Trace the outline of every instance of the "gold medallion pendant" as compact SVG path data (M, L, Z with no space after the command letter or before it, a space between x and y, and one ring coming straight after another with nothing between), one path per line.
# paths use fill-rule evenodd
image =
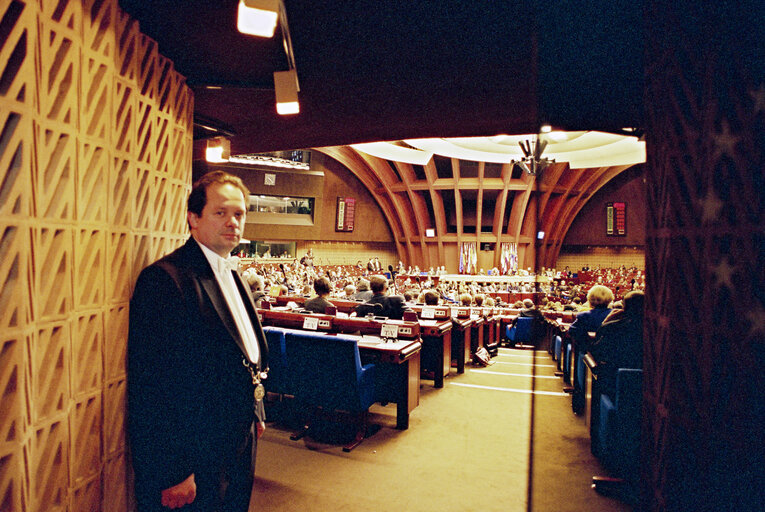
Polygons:
M264 398L266 393L265 388L261 383L259 383L255 386L254 391L254 396L255 400L259 401L263 399Z

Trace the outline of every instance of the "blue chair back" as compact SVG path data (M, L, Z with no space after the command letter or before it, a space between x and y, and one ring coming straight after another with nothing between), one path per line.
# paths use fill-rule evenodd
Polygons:
M511 342L518 343L528 343L531 341L532 329L534 319L530 317L521 317L519 316L516 321L516 325L511 330L508 336Z
M291 394L292 390L289 384L290 374L287 361L285 341L285 330L279 327L265 326L263 330L265 334L269 350L269 372L265 384L267 391L274 393L285 394Z
M374 401L374 382L373 375L374 365L362 366L356 339L339 335L328 335L319 333L297 332L287 332L285 338L287 356L290 370L295 380L295 397L312 405L352 412L365 411Z

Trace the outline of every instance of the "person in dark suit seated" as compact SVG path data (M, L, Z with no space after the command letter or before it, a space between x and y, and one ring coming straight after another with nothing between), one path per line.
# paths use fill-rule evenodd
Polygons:
M334 306L327 298L330 293L331 285L329 281L326 277L320 277L315 280L313 286L317 296L306 301L303 308L312 312L324 314L328 306Z
M608 287L601 285L594 285L589 291L587 295L588 302L592 309L578 313L574 321L569 328L570 335L577 341L587 345L589 340L588 333L597 331L611 310L609 306L614 297L613 293Z
M386 277L381 275L375 275L370 278L370 285L373 296L366 303L373 304L377 303L382 305L382 309L379 316L384 316L393 319L402 319L404 311L411 311L411 309L406 305L402 296L396 295L387 295L388 285L388 281Z
M612 396L615 390L616 371L620 368L629 368L642 369L643 351L643 323L644 293L640 291L631 291L624 296L623 303L623 309L612 311L597 331L596 339L590 348L590 352L599 364L598 379L601 391Z

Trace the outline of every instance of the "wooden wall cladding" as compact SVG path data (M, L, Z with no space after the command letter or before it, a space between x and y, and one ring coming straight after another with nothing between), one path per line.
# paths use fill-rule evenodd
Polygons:
M125 439L126 352L130 293L137 274L146 264L181 244L186 237L185 204L191 181L193 95L171 62L157 53L157 43L140 33L140 25L120 10L117 0L13 0L0 2L3 35L0 46L0 397L0 509L18 511L131 511L131 477Z

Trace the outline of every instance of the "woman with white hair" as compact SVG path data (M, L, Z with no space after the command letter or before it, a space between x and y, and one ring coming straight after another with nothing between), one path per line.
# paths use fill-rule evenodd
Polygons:
M578 313L575 320L571 325L569 329L570 334L577 342L588 343L588 333L597 331L611 310L609 307L614 298L613 292L607 287L603 285L594 285L589 291L587 295L588 304L591 309Z

